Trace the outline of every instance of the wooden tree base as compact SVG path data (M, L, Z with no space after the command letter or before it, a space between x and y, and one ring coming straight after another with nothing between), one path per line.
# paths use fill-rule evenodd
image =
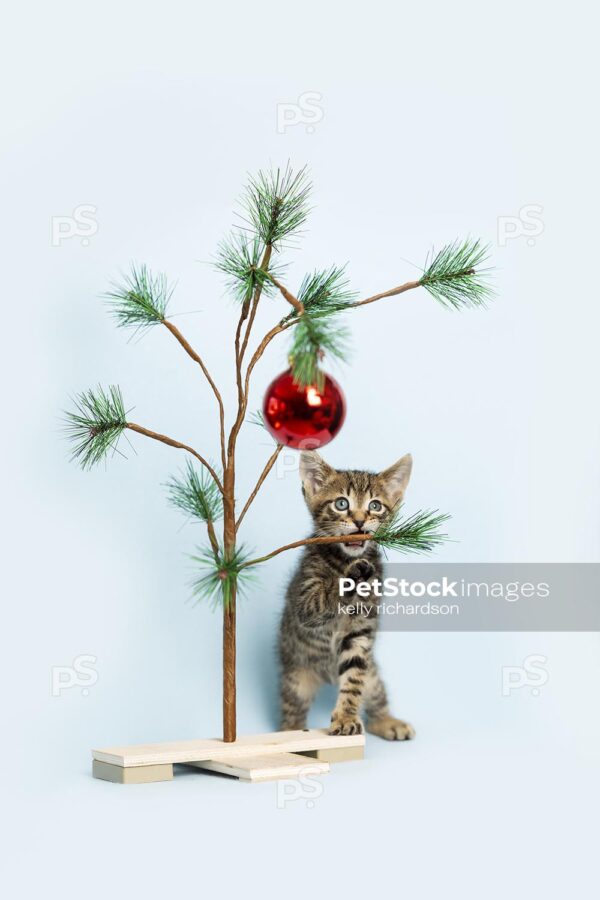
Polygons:
M305 774L315 775L329 772L329 763L364 758L365 735L335 736L327 734L326 729L282 732L240 737L233 743L226 743L218 739L210 739L140 745L93 750L93 777L118 783L140 783L171 780L173 776L173 764L182 764L230 775L247 782L295 778Z

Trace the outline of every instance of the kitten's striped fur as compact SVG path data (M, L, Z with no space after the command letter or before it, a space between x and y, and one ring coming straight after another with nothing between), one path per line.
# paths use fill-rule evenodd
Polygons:
M339 684L339 695L331 720L330 734L362 733L361 708L367 717L367 730L389 740L405 740L415 736L410 724L390 716L385 688L373 657L373 647L377 626L376 614L352 616L338 613L340 577L352 577L358 582L383 577L381 554L374 541L349 544L311 545L306 547L288 589L280 630L281 692L282 730L305 729L308 710L320 685L325 682ZM411 473L412 459L409 454L380 474L358 471L335 471L314 450L301 453L300 471L305 499L314 521L314 535L335 535L358 532L373 533L383 518L401 501ZM355 598L345 594L343 605L352 604Z

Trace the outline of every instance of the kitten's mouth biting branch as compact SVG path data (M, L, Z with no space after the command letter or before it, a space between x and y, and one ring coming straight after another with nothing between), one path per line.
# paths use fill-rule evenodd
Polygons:
M348 543L356 543L362 546L368 540L373 540L376 534L356 533L341 535L331 535L317 536L296 541L281 547L262 557L250 560L244 563L240 568L246 568L266 561L285 551L308 545L321 544Z

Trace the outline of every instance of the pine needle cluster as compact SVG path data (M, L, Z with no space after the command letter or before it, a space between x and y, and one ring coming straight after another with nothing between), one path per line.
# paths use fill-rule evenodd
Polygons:
M247 550L243 544L235 548L234 554L227 557L222 548L216 553L210 548L199 549L199 553L190 557L200 568L200 573L193 580L191 584L193 594L198 600L207 599L216 607L221 603L227 608L231 600L233 588L237 590L237 596L243 595L248 586L255 580L255 575L248 568L243 568L243 564L250 558Z
M103 460L111 449L116 452L119 439L127 425L126 413L121 392L118 386L110 386L106 392L100 385L95 389L90 389L79 394L73 400L75 410L65 413L65 430L67 437L73 444L72 459L78 462L83 470L89 469Z
M267 171L259 171L257 175L251 177L241 202L245 212L245 220L264 245L278 249L300 233L310 210L308 204L312 187L305 167L295 173L288 164L283 170L279 168Z
M111 290L104 295L112 316L116 319L118 327L133 328L138 331L163 323L165 318L172 291L164 274L153 275L145 264L138 266L133 262L130 272L121 283L113 283Z
M223 509L221 492L210 473L203 469L199 472L189 459L187 459L185 469L179 477L173 476L166 484L169 503L187 515L203 522L214 522L222 516Z
M349 281L346 274L345 267L331 266L328 270L316 271L305 276L302 282L298 296L306 311L314 317L321 316L328 316L338 312L346 310L357 295L349 289Z
M316 271L305 276L301 284L298 296L305 310L301 315L294 311L284 321L296 318L290 355L293 375L296 383L302 386L315 385L319 391L323 389L324 375L320 366L323 356L327 353L333 358L343 360L349 351L349 331L333 316L347 309L356 296L349 289L349 284L344 267L333 266L326 270Z
M272 296L277 290L269 279L266 273L260 269L264 248L260 238L256 236L249 240L246 234L235 232L219 244L215 264L215 268L226 275L228 288L235 299L242 303L250 300L256 288L260 287L264 295ZM283 276L285 269L282 265L272 264L269 268L270 274L279 279Z
M419 282L437 301L447 308L459 310L463 308L484 307L488 301L494 297L494 292L488 281L489 269L481 269L482 264L486 262L489 256L489 245L483 245L480 240L467 239L463 241L455 241L442 248L432 259Z
M401 516L401 507L398 507L387 520L383 522L374 534L374 540L385 549L395 550L406 553L428 553L449 539L447 534L439 531L440 526L450 519L449 515L441 514L437 511L420 511L403 520Z
M349 349L349 332L346 327L319 312L314 313L307 310L299 317L298 323L294 328L290 355L292 372L295 383L301 386L316 386L317 390L322 391L325 377L320 365L323 355L328 354L330 358L342 360L346 357Z

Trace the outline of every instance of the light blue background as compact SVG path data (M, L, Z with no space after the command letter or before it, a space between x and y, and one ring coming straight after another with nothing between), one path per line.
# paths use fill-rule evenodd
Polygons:
M405 747L369 739L366 763L335 767L312 808L302 799L278 809L276 785L248 786L194 772L168 784L121 788L90 779L90 746L207 736L220 733L220 621L207 607L188 603L189 554L202 533L166 507L161 485L183 460L175 451L135 438L135 452L87 475L68 463L58 417L70 393L98 383L119 382L137 421L217 455L214 401L195 368L167 333L156 329L137 344L116 331L97 297L132 258L179 280L172 312L202 311L175 320L205 358L233 408L231 338L236 312L207 261L228 228L245 173L272 163L311 166L316 204L301 251L291 254L290 286L308 269L348 261L353 286L365 296L413 277L430 247L469 233L492 241L499 300L487 313L448 314L423 293L413 293L355 312L353 363L336 371L348 398L348 422L324 455L335 466L385 467L409 450L416 460L406 508L437 507L452 512L452 543L435 559L465 561L594 561L598 559L598 304L593 273L597 238L597 127L592 113L597 31L584 2L560 9L544 3L354 4L106 3L23 3L11 12L0 39L4 105L2 131L3 352L3 696L7 782L2 803L11 850L4 874L9 897L151 897L252 890L294 896L379 890L414 897L592 896L597 846L598 635L382 634L379 655L397 713L414 722L419 738ZM285 583L294 561L290 553L272 562L239 612L239 731L254 734L276 726L275 632ZM243 540L264 551L305 534L309 526L295 471L270 478L244 525ZM77 236L52 247L51 218L70 215L81 203L97 206L98 230L85 247ZM270 451L268 437L249 425L240 441L239 494L245 498ZM502 666L522 665L530 653L546 656L548 679L536 697L528 687L502 697ZM86 695L78 687L51 696L51 667L68 666L82 653L96 656L98 679ZM277 107L309 91L320 92L323 116L310 133L302 123L277 133ZM516 216L529 203L543 208L541 233L498 244L498 216ZM256 370L251 408L259 407L264 387L285 365L287 342L272 345ZM263 302L256 336L282 315L281 301ZM313 710L312 725L328 724L330 694Z

